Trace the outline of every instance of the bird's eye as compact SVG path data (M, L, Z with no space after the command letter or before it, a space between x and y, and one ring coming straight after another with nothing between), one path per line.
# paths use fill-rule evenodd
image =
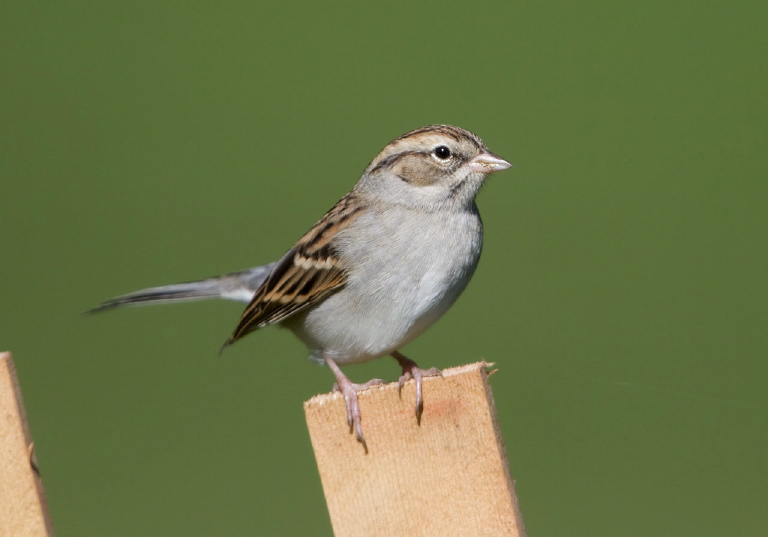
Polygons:
M448 147L444 145L439 145L441 146L436 147L433 152L436 157L441 160L446 160L451 157L451 152Z

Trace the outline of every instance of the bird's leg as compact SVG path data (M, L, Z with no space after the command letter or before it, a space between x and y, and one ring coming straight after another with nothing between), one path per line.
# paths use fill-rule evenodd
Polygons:
M415 379L416 385L416 405L415 410L418 424L420 425L421 418L423 411L422 378L426 376L442 376L440 370L435 367L425 370L418 367L416 363L399 352L395 351L390 355L397 360L402 369L402 374L398 380L400 392L405 382L411 378Z
M339 391L344 396L347 413L347 419L350 429L350 433L354 430L357 439L363 446L367 454L368 450L367 445L363 435L361 424L361 414L358 401L358 392L366 389L373 385L382 384L384 381L380 379L375 379L363 384L352 383L346 375L341 370L334 360L327 356L324 356L324 361L332 371L336 378L336 383L334 386L334 391Z

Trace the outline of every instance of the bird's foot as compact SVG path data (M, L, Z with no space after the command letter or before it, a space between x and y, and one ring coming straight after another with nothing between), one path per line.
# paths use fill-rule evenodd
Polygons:
M398 380L399 391L401 391L405 382L412 378L416 381L416 402L415 411L417 419L417 423L420 425L423 408L423 391L422 387L423 381L423 377L434 376L442 376L441 371L435 367L426 370L418 367L415 362L397 351L391 354L398 362L402 368L402 374Z
M367 445L362 431L361 420L361 414L358 399L358 392L365 390L372 386L385 383L382 379L374 379L365 383L361 384L351 382L332 359L325 357L324 360L334 373L337 382L334 385L333 390L339 392L344 396L347 413L347 421L350 428L350 434L354 431L357 439L363 446L366 453L368 453Z
M358 392L366 390L372 386L384 384L386 382L382 379L373 379L365 383L350 383L353 388ZM332 391L334 392L342 392L338 382L333 384Z

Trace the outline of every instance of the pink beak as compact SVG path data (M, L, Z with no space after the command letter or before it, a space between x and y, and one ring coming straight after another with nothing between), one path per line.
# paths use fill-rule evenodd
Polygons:
M469 163L470 169L474 171L487 174L492 173L510 168L512 164L500 157L488 151L486 151L473 158Z

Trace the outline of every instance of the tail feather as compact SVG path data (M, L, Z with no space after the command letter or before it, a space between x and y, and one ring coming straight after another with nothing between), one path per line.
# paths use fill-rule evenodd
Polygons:
M249 302L258 287L265 281L275 264L266 265L199 281L168 285L143 289L107 300L96 307L85 313L95 313L129 305L142 305L148 303L160 303L179 302L215 298L220 298L243 302Z

